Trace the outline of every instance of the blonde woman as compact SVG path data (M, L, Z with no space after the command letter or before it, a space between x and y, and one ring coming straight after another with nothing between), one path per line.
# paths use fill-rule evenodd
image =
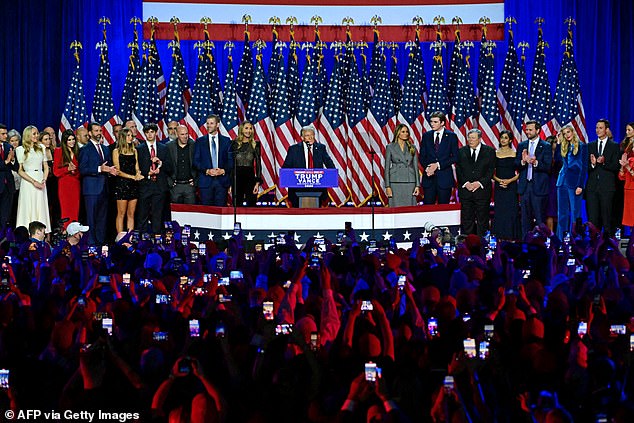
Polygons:
M245 120L239 125L237 138L232 142L231 149L235 156L235 170L236 174L232 176L231 186L234 187L236 205L241 206L246 202L246 206L250 207L255 206L256 201L261 182L261 146L260 142L254 139L254 130L253 126L250 122Z
M46 225L46 233L51 231L46 185L46 181L49 171L45 149L38 141L39 133L38 129L32 125L26 127L23 132L22 141L22 145L16 148L16 157L19 164L19 168L18 172L22 179L18 199L18 204L16 226L23 226L28 227L31 222L38 221Z
M139 195L138 181L144 178L140 172L137 153L134 142L135 139L131 130L127 128L123 128L119 132L117 139L117 146L113 153L113 165L119 172L116 178L114 192L117 204L117 214L115 222L117 233L134 230L135 223L134 219L136 207ZM124 230L124 219L127 219L126 224Z
M394 133L393 140L386 148L385 169L384 180L390 207L407 206L413 206L417 204L417 198L420 193L418 167L418 157L416 149L411 140L409 129L405 124L399 124L396 128Z
M558 214L558 221L557 234L560 240L564 238L564 232L570 232L577 218L581 217L581 201L588 175L588 153L587 146L579 140L573 127L567 126L562 129L557 138L556 161L561 157L562 167L557 178Z

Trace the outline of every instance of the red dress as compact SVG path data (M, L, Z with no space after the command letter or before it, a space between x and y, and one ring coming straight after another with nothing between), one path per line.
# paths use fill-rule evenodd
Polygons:
M64 225L65 229L70 222L77 221L78 217L80 200L80 175L78 169L78 157L73 157L72 162L77 169L71 173L68 169L68 165L63 166L63 156L61 148L56 148L54 154L53 173L58 179L58 193L61 210L61 217L70 219Z
M634 226L634 178L626 168L624 173L619 172L619 179L620 179L625 181L624 194L624 206L623 213L622 224L628 226ZM634 157L630 157L628 160L631 168L634 169Z

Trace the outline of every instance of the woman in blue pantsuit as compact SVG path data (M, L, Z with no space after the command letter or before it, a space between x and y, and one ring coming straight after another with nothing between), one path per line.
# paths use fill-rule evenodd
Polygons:
M571 227L581 215L581 200L588 174L588 153L587 146L580 141L573 127L565 126L557 136L557 141L558 145L555 154L561 157L562 167L559 173L556 185L558 198L558 220L557 235L562 240L564 236L564 232L571 232Z

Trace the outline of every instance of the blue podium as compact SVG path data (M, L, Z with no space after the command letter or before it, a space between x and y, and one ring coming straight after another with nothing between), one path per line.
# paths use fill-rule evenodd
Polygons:
M338 173L337 169L307 169L295 168L291 169L285 168L281 168L279 175L279 183L281 187L296 189L296 193L299 201L299 208L320 208L319 199L323 190L329 188L338 186Z

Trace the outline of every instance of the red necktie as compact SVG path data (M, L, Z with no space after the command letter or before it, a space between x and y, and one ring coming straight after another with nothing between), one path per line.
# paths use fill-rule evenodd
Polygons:
M314 168L313 154L312 151L312 145L308 145L308 168Z
M0 145L0 157L3 161L5 159L4 152L4 145L3 147L1 143Z

